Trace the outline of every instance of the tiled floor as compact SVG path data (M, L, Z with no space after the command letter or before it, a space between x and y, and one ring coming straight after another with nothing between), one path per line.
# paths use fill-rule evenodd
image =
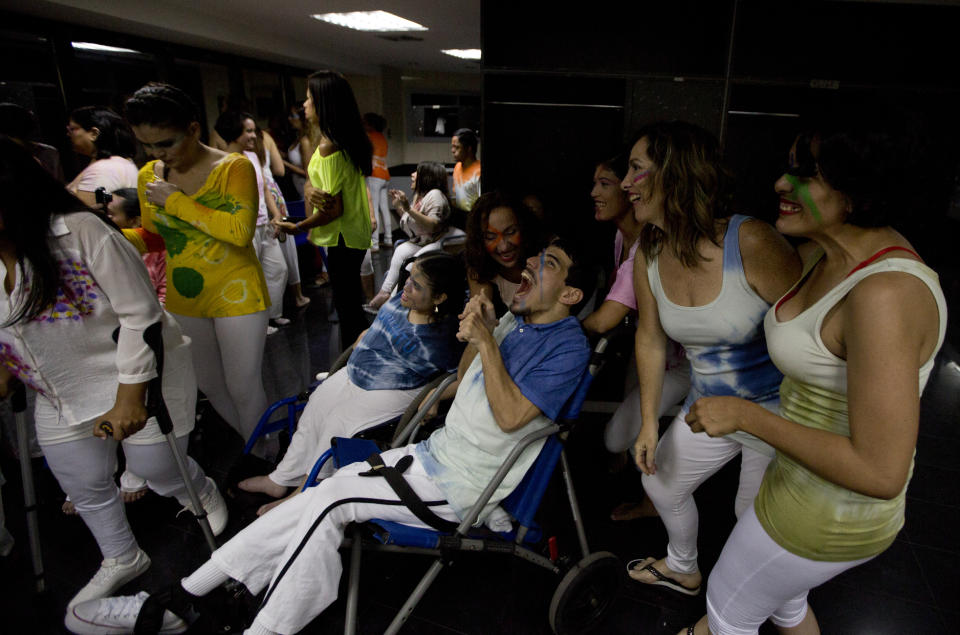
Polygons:
M825 634L960 633L960 598L957 572L960 568L960 465L956 458L960 452L960 371L956 351L946 350L924 395L915 471L908 493L906 526L888 552L816 589L810 597ZM40 460L35 462L40 496L39 517L48 592L38 597L32 591L18 464L5 450L1 465L8 481L3 490L8 525L18 541L14 554L1 560L0 633L60 633L65 603L98 566L99 552L80 519L61 515L62 493ZM530 563L494 555L466 555L444 573L415 611L403 632L428 634L549 633L547 610L558 579ZM639 480L633 470L609 475L600 434L607 415L587 414L569 439L568 450L592 550L609 550L623 560L664 553L667 535L655 519L616 523L607 520L610 508L639 491ZM268 338L263 375L270 400L303 390L316 372L325 369L336 353L337 329L329 320L329 290L308 289L313 303L277 334ZM201 535L189 517L176 517L176 502L151 495L126 509L140 544L154 559L151 569L123 591L157 590L190 572L207 554ZM704 597L689 598L626 581L598 633L674 633L704 613ZM360 612L360 633L381 633L429 563L424 557L369 553L364 560ZM701 565L708 574L733 523L732 503L738 466L730 464L696 493L701 519L700 545ZM191 452L222 485L259 466L252 461L238 462L241 440L205 408L199 434L192 440ZM562 554L575 550L576 540L559 484L553 485L542 510L543 524L557 539ZM343 603L339 600L305 630L309 633L335 633L343 630ZM251 520L258 501L241 497L230 500L231 520L225 539Z

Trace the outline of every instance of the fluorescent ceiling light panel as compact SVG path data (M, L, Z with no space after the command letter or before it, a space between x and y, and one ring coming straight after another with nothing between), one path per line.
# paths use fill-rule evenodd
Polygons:
M427 31L427 27L385 11L379 10L375 11L359 11L343 13L337 13L315 14L310 17L340 26L362 31L385 32L420 31Z
M481 60L481 49L447 49L442 51L442 53L463 59L476 60Z
M105 52L126 53L139 54L142 52L131 49L110 46L87 42L71 42L72 48L77 49L97 51Z

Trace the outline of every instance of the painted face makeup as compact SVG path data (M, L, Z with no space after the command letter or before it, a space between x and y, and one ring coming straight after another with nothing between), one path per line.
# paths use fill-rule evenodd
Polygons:
M819 210L810 193L807 183L795 176L790 174L785 174L784 177L793 188L794 193L798 196L802 204L806 207L817 222L822 224L823 220Z

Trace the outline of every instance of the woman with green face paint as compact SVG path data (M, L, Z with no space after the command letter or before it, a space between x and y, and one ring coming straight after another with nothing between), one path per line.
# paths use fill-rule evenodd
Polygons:
M925 266L904 237L887 225L892 211L903 208L897 202L904 179L898 178L903 158L885 134L823 128L799 137L791 151L788 172L775 182L780 198L777 226L784 234L809 239L802 278L766 315L764 325L771 358L784 374L779 415L733 397L700 399L686 418L692 430L718 438L736 431L747 431L772 445L778 453L767 471L753 508L740 518L708 580L707 615L689 633L754 633L769 617L783 632L818 633L820 628L806 601L808 591L850 568L874 558L892 544L904 521L905 489L911 474L918 427L920 396L946 332L946 304L935 272Z

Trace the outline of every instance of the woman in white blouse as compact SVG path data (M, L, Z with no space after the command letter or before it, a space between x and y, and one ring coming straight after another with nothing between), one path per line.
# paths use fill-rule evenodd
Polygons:
M35 414L37 436L50 468L98 543L104 558L101 568L70 602L68 609L79 602L106 596L150 567L150 558L140 549L127 522L114 477L117 441L122 441L128 464L159 494L188 502L184 483L154 418L149 419L144 405L148 381L157 375L154 355L143 339L144 329L159 321L163 326L164 354L163 393L183 452L194 422L196 385L188 344L175 320L160 307L141 258L122 233L63 189L25 150L7 138L0 138L0 186L7 194L0 205L0 273L4 282L0 297L0 396L5 396L16 379L38 392ZM226 507L215 485L192 459L188 459L188 471L216 534L223 530L227 519ZM106 420L112 423L114 438L106 438L98 425Z

